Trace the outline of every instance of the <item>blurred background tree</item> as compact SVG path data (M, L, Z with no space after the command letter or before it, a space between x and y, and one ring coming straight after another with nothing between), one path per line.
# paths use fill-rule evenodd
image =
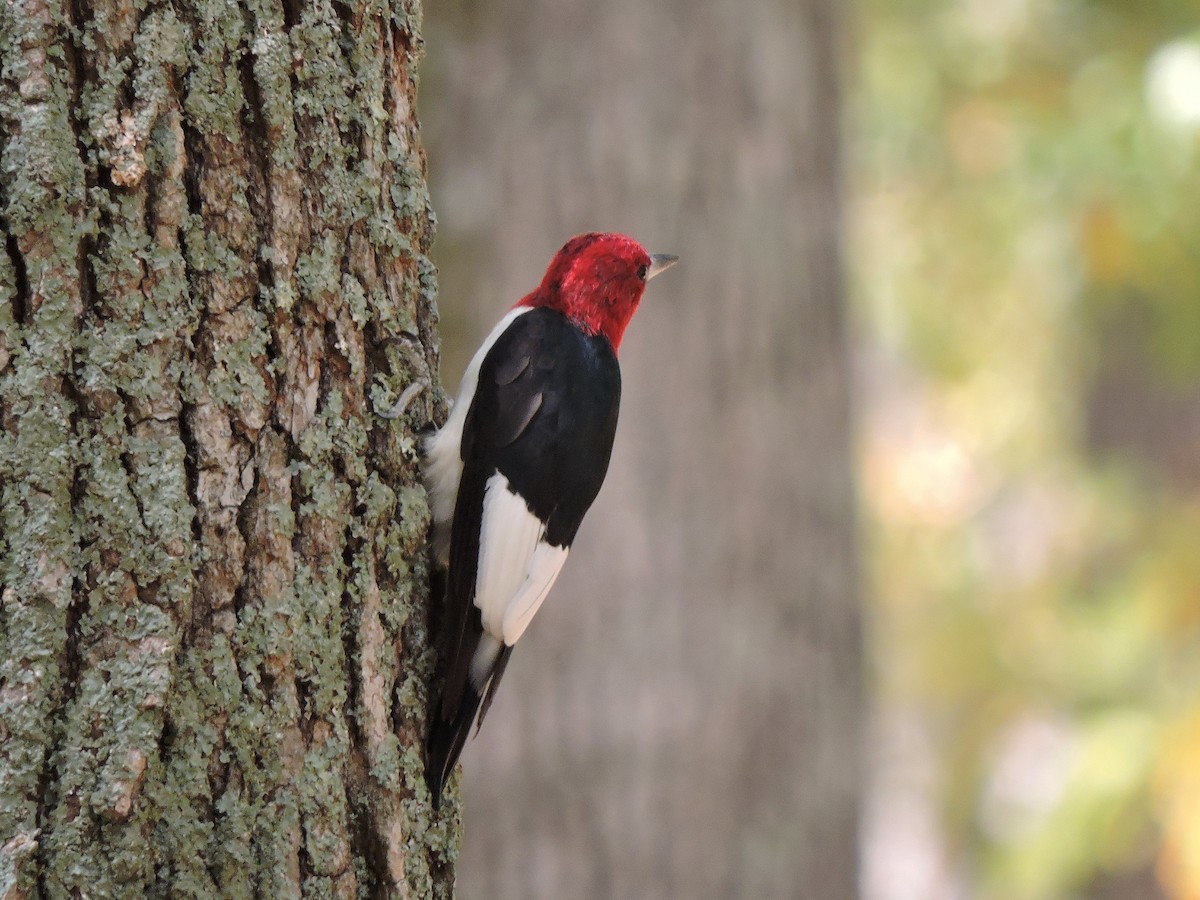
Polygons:
M464 755L466 822L458 886L463 897L646 898L787 897L799 889L828 900L853 896L856 890L861 671L848 391L850 372L840 260L839 36L832 0L786 3L499 0L429 5L421 112L436 210L446 379L453 390L468 354L506 308L535 285L554 251L574 232L620 230L684 261L653 285L621 348L625 391L612 468L556 590L514 656L485 728Z

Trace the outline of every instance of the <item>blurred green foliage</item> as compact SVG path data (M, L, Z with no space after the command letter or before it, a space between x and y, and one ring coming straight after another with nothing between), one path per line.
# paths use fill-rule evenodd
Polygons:
M911 716L928 733L944 853L971 897L1001 900L1117 896L1200 897L1200 6L1184 0L870 0L859 9L853 103L851 275L866 341L862 488L871 527L875 678L882 712ZM1112 887L1140 883L1150 894Z

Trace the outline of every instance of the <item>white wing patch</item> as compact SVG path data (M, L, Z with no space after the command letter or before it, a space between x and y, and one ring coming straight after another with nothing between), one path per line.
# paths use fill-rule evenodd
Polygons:
M516 643L550 590L568 554L567 548L550 545L544 541L544 525L528 508L523 498L510 491L507 479L498 472L489 479L486 486L481 527L479 564L477 574L475 604L481 611L485 632L511 646Z
M525 580L530 560L540 539L543 526L540 520L529 511L524 500L509 490L507 478L497 472L486 483L481 525L479 558L476 583L475 604L481 610L484 630L496 637L503 637L502 621L509 602Z
M516 643L538 610L551 589L568 555L568 548L551 545L540 541L530 559L528 574L520 590L510 601L505 611L502 625L504 642L510 646Z

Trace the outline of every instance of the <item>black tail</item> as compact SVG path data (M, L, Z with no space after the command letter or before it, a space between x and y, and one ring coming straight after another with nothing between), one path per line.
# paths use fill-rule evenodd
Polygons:
M492 671L481 695L471 684L468 677L463 684L457 708L452 711L446 708L445 698L437 705L438 717L432 727L426 747L426 781L430 791L434 810L439 809L443 788L461 754L478 711L477 721L480 727L489 708L513 648L504 645L493 665Z
M481 701L481 695L468 684L463 691L459 705L452 716L447 716L439 703L438 716L432 727L427 745L425 775L435 811L439 809L443 790L464 747Z

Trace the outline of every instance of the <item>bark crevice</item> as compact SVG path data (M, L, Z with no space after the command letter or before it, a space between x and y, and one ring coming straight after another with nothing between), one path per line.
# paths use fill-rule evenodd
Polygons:
M30 296L30 288L25 260L17 238L0 218L0 225L5 229L5 250L10 262L14 278L14 288L11 298L11 304L13 319L16 325L23 326L28 323ZM4 192L0 192L2 198Z

